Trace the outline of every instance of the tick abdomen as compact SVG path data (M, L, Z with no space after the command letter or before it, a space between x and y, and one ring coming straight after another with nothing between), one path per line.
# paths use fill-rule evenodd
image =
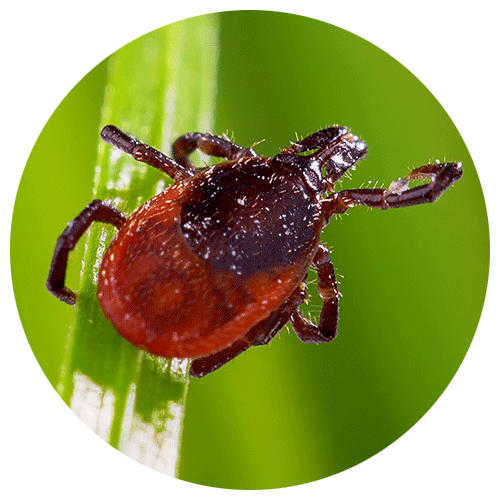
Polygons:
M243 275L251 266L237 265L236 270L230 267L239 261L231 252L237 245L221 250L233 239L224 239L224 224L239 220L245 215L237 211L215 209L214 214L224 213L229 216L210 222L201 214L206 233L199 238L202 251L216 257L220 249L219 259L206 258L191 249L184 233L180 229L184 224L181 214L186 203L196 202L193 198L198 182L193 178L175 184L147 202L128 219L108 248L102 262L98 285L98 297L104 313L118 331L131 342L153 353L171 357L191 357L209 354L215 348L224 348L258 322L264 319L290 295L302 278L309 264L306 260L286 266L278 266L278 259L271 260L272 250L265 248L267 261L274 263L273 267L263 270L258 259L254 258L252 275ZM220 194L222 205L246 207L236 200L234 204L215 188L217 195L208 198L215 202ZM248 251L251 239L241 238L245 245L238 247L239 255ZM217 206L204 198L200 201L208 208ZM240 234L234 225L229 234ZM222 263L216 270L213 262ZM252 238L258 238L253 231Z

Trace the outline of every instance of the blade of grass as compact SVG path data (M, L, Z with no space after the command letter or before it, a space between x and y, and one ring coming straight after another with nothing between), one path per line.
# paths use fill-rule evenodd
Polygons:
M115 231L110 225L94 224L87 234L84 260L74 319L69 332L65 359L57 389L72 410L99 435L113 446L145 465L171 475L176 475L188 382L188 360L155 358L139 350L119 336L102 314L96 296L96 284L101 258ZM102 126L111 123L169 154L170 143L176 136L186 132L211 129L214 104L217 55L217 15L194 18L167 26L135 40L111 56L108 61L108 77L102 113ZM150 167L139 164L123 154L100 142L94 184L94 198L110 200L114 206L126 213L130 213L170 182L166 177Z

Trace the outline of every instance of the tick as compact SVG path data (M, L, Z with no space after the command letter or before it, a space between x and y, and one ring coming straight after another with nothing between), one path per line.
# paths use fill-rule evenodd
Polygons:
M174 180L174 184L158 194L128 216L102 200L94 200L67 226L57 241L46 286L59 300L74 305L77 295L64 285L68 255L93 221L113 224L118 230L102 259L97 286L97 296L104 314L118 332L137 347L162 357L193 358L189 375L199 378L215 370L251 346L267 344L288 321L304 343L328 343L337 336L339 293L335 272L327 249L320 241L321 232L335 214L342 214L355 205L384 209L410 206L434 201L463 175L460 163L427 164L411 171L407 177L392 182L388 188L334 190L335 183L368 153L366 144L344 127L334 126L315 133L285 148L273 158L261 157L251 148L243 148L225 138L210 134L190 133L180 137L173 143L173 159L130 136L113 126L106 126L101 133L102 139L139 161L159 169ZM306 298L306 276L311 265L317 269L317 288L323 303L318 326L302 316L299 308ZM188 157L195 149L227 160L207 168L194 168ZM410 188L409 181L429 177L431 182Z

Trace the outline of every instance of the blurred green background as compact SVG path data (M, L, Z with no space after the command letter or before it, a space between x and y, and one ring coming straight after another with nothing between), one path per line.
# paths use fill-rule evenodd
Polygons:
M333 124L347 125L369 145L369 155L341 188L357 187L374 179L386 186L413 168L432 160L462 161L465 176L435 204L390 211L372 211L357 206L324 230L323 241L331 248L342 294L338 339L326 345L305 345L285 329L269 346L255 348L204 379L190 381L180 467L181 479L212 486L244 489L281 487L312 481L340 472L374 455L402 435L427 412L451 380L464 357L475 332L485 296L489 261L489 241L486 211L479 181L468 151L450 118L430 93L409 71L374 45L339 28L308 18L279 13L245 11L220 13L220 45L215 133L230 132L243 147L265 139L256 149L263 155L274 155L292 140ZM33 150L19 186L12 226L12 276L19 313L33 352L52 385L57 384L73 310L46 293L44 285L56 238L64 227L91 199L101 107L106 79L106 65L103 61L76 85L49 119ZM77 286L81 249L71 258L70 285ZM303 309L317 316L321 306L314 287L310 286L311 303Z

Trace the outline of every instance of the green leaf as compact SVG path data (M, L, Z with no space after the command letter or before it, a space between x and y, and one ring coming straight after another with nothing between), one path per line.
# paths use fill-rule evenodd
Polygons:
M100 436L116 448L147 466L176 476L188 383L189 361L154 357L138 349L119 336L103 315L96 298L96 284L101 258L115 232L111 225L92 224L85 241L85 254L73 322L70 329L58 391L75 413ZM191 131L212 129L218 44L218 19L215 15L195 18L161 28L130 43L108 58L108 73L101 125L113 124L168 154L170 145L176 136ZM171 181L153 168L141 164L100 141L98 148L98 159L94 181L94 198L108 200L127 215L166 186Z

